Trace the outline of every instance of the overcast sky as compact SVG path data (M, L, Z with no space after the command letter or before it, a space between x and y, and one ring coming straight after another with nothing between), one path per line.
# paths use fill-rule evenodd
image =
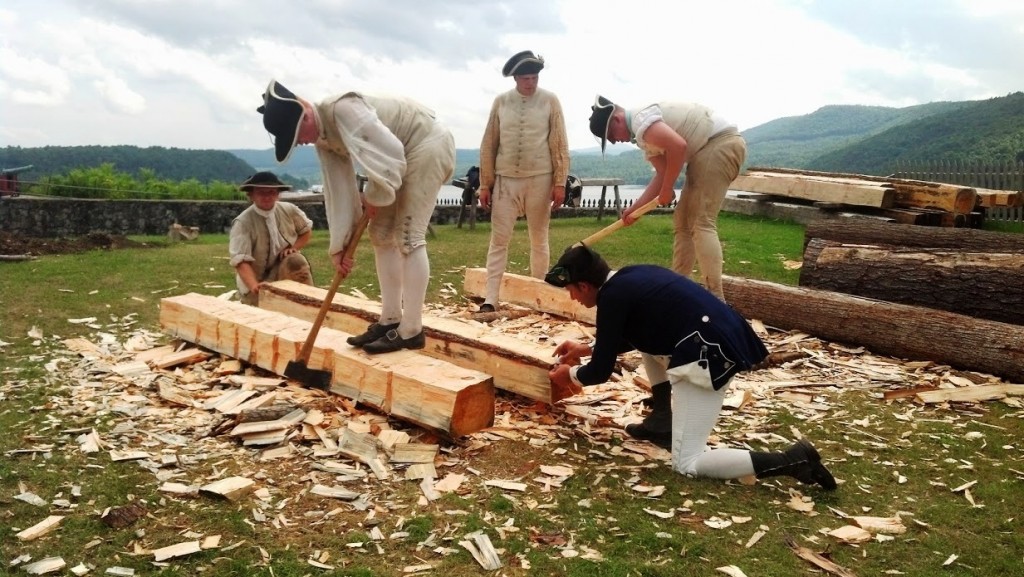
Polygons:
M571 149L595 146L587 124L590 105L598 92L629 108L661 100L697 101L712 107L745 130L777 118L806 114L828 104L857 104L899 107L944 100L977 100L1024 90L1024 1L1018 0L527 0L512 2L465 0L3 0L0 11L0 146L120 144L192 148L267 148L272 145L255 110L271 77L313 102L346 90L407 95L427 104L454 133L458 148L478 148L492 99L515 84L499 72L510 55L529 48L547 60L539 85L558 94L565 111Z

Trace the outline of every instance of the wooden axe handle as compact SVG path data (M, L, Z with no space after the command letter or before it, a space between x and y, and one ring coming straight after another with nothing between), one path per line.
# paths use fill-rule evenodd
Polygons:
M578 243L583 245L590 246L615 231L625 226L624 221L620 218L611 224L587 237ZM636 209L630 216L638 217L650 211L658 206L658 198L654 198L646 204Z
M331 285L326 295L316 318L297 358L297 362L306 363L310 355L318 333L343 277L340 271L336 271ZM369 220L368 213L365 209L354 230L348 244L343 251L341 260L353 257L361 236L366 228Z

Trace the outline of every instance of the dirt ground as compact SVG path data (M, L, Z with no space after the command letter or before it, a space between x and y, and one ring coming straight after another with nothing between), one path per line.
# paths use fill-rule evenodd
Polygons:
M96 233L74 238L47 238L27 237L0 230L0 255L26 255L35 256L76 253L94 249L106 249L137 248L149 246L143 243L136 242L119 235L111 235L103 233Z

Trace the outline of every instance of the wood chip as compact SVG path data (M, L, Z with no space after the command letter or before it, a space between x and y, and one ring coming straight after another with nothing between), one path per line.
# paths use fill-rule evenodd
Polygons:
M22 541L30 541L40 537L54 530L60 524L65 516L50 516L29 528L23 530L16 534L17 538Z
M26 565L22 568L30 575L41 575L58 571L67 565L62 557L47 557L38 561Z
M154 560L156 562L164 561L168 559L189 555L201 551L200 541L189 541L153 550Z
M219 480L201 487L200 491L204 493L208 493L221 496L231 501L235 501L254 489L255 482L245 477L235 476Z

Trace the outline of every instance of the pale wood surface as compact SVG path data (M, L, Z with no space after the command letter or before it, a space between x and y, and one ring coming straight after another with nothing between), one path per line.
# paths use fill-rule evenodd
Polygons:
M64 516L52 515L34 525L23 530L16 534L17 538L22 541L31 541L54 530L63 520Z
M221 496L231 501L235 501L253 490L255 482L249 478L238 476L234 476L218 480L200 487L200 492L210 493Z
M493 376L494 387L548 403L550 399L550 384L548 373L552 362L553 345L541 345L490 331L488 326L448 317L441 317L425 313L423 319L426 347L419 353L468 369L482 372ZM272 283L261 291L260 307L296 318L311 318L311 311L315 313L327 292L322 289L289 281ZM324 323L325 327L355 334L363 332L371 322L378 320L380 313L380 303L336 293ZM352 351L359 350L345 345L345 349Z
M915 396L923 403L960 402L979 402L1000 399L1010 396L1019 396L1024 395L1024 384L998 384L996 385L982 385L967 387L961 387L953 389L937 389L929 391L918 391Z
M408 350L374 356L352 347L345 342L349 334L332 329L327 322L318 334L307 364L309 369L330 371L332 376L331 392L343 395L419 425L457 437L488 427L493 423L494 405L493 381L489 375ZM160 321L165 331L182 339L283 375L288 363L295 359L311 327L311 322L274 311L252 307L207 296L192 293L162 299ZM319 301L309 318L318 312Z
M589 309L572 300L567 289L552 286L541 279L520 275L504 273L500 290L502 301L593 325L596 320L596 308ZM486 289L486 268L466 268L463 289L465 295L483 297Z
M822 201L839 202L856 205L862 203L841 201L831 195L843 196L844 186L859 188L866 193L872 186L890 191L892 204L867 206L915 208L935 208L955 214L968 214L978 206L978 193L974 188L952 184L885 177L776 168L752 168L738 178L731 188L738 190L747 190ZM739 186L768 187L772 190L762 189L737 188Z
M580 180L583 186L611 186L624 185L625 183L624 179L614 178L581 178Z
M825 201L850 205L889 208L895 205L895 193L878 183L855 183L844 181L828 181L789 175L748 174L738 176L729 187L734 190L763 193L815 201Z

